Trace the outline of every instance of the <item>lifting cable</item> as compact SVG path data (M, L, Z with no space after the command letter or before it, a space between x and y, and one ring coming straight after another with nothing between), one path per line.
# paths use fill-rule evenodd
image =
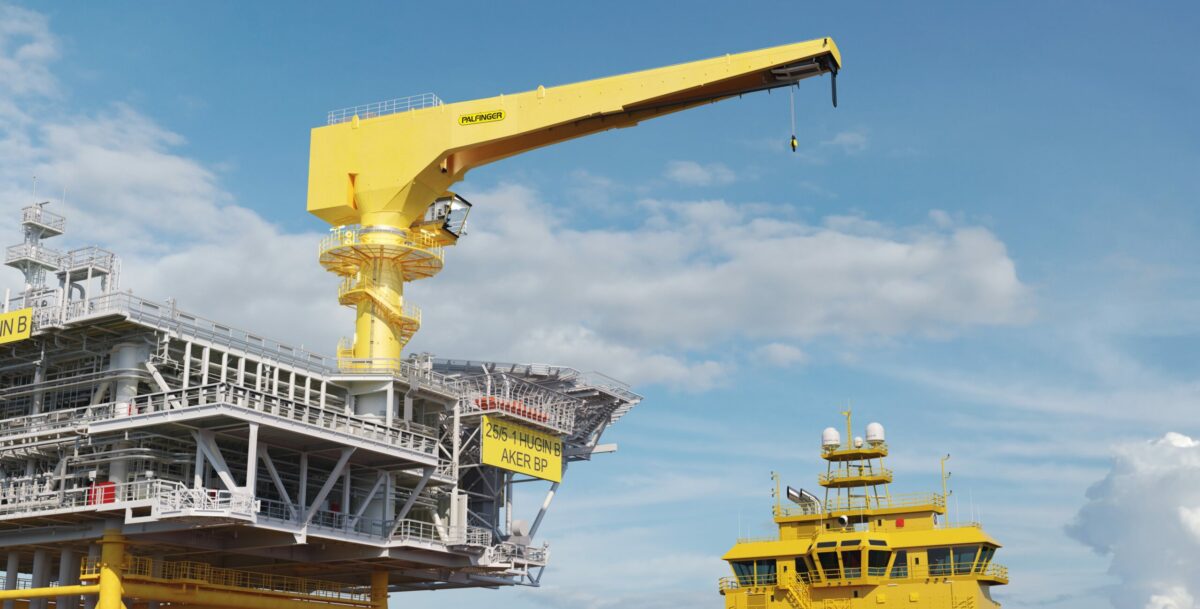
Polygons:
M791 134L790 145L793 152L796 152L798 147L798 141L796 137L796 125L795 108L794 91L795 85L789 87L789 103L791 114Z

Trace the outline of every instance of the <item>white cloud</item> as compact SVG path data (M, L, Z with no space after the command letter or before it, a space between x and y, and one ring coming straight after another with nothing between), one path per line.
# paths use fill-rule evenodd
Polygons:
M830 218L821 225L808 225L761 207L736 205L721 200L687 202L646 200L630 210L641 216L639 225L624 229L574 228L533 189L506 184L469 195L476 204L469 236L447 256L447 269L432 281L415 283L410 291L415 303L438 303L427 309L418 347L445 353L475 353L499 359L536 360L569 355L580 365L605 364L604 369L633 380L709 386L728 375L729 362L738 354L711 355L727 344L799 343L819 336L941 335L969 325L1020 323L1029 317L1028 294L1001 242L985 228L921 226L898 229L860 218Z
M1068 529L1068 533L1100 553L1111 557L1110 573L1122 581L1113 592L1112 603L1118 607L1144 606L1148 609L1192 609L1197 606L1194 600L1200 593L1200 538L1196 535L1200 517L1200 443L1179 433L1170 433L1155 441L1126 445L1118 449L1108 476L1087 490L1087 500Z
M1153 594L1145 605L1143 609L1193 609L1197 606L1192 595L1185 588L1178 586L1174 586L1166 590L1161 594Z
M91 242L114 251L123 258L123 286L156 300L174 295L184 309L328 352L332 349L341 328L329 324L345 319L333 296L337 281L318 267L313 254L319 235L285 233L251 210L236 204L208 167L178 152L185 140L129 106L115 105L93 113L68 115L42 108L57 86L50 67L59 47L43 15L0 5L0 107L25 108L15 120L2 122L0 129L0 193L6 205L0 212L0 233L18 241L17 209L33 201L29 177L37 175L41 200L49 190L56 201L65 186L68 190L68 204L53 206L67 217L67 234L46 243L59 250ZM36 120L26 114L30 106L40 108Z
M756 355L763 361L773 366L780 367L786 367L806 362L808 358L807 354L802 350L792 345L780 343L769 343L759 347L756 351Z
M31 94L51 94L57 89L57 82L50 72L48 63L59 56L59 45L50 31L45 16L35 12L9 5L0 5L0 96L4 96L4 105L12 102L11 96Z
M730 184L736 180L736 176L734 172L722 163L703 164L693 161L677 161L669 161L665 172L665 177L677 183L687 186L710 186Z
M858 129L839 132L829 139L821 142L822 146L836 149L844 154L851 155L860 153L866 150L869 144L869 138L865 129Z

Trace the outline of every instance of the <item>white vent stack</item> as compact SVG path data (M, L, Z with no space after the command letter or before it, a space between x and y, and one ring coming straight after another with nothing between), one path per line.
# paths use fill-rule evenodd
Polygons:
M835 449L841 445L840 433L834 427L828 427L823 430L821 438L822 447L826 449Z
M879 422L870 422L866 428L866 440L869 445L873 446L877 446L885 442L885 433L884 428Z

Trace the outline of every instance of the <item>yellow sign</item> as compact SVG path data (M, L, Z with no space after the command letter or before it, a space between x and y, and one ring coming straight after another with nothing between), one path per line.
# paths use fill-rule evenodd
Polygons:
M548 434L498 418L484 415L482 419L482 462L485 464L555 482L560 482L562 477L563 449L562 440Z
M506 115L505 111L500 109L490 111L473 113L460 115L458 118L459 125L473 125L500 121L504 119Z
M26 339L30 337L32 329L32 307L23 309L4 314L0 314L0 344L14 342Z

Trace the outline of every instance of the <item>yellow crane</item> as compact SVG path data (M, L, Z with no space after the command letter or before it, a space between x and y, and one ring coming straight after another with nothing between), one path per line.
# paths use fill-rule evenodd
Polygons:
M633 126L644 120L755 91L789 86L803 79L830 73L833 80L842 63L834 40L825 38L570 84L445 105L430 94L330 113L329 124L312 130L307 210L335 227L319 248L321 266L343 277L338 302L357 308L355 340L338 348L343 367L353 369L385 369L398 366L402 348L420 327L420 311L404 303L404 283L437 274L443 266L443 247L456 244L470 204L448 189L471 169L544 146L611 129Z

